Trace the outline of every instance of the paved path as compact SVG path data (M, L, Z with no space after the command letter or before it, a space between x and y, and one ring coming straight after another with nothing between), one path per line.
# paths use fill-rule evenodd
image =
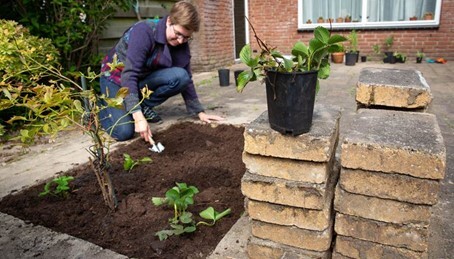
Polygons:
M434 98L427 112L432 113L436 115L443 135L447 151L447 169L446 176L442 183L440 194L440 202L433 209L433 218L430 231L430 258L451 258L454 253L454 212L452 203L454 196L454 63L440 64L422 64L408 63L395 65L368 62L350 66L339 64L333 64L330 78L321 82L321 88L316 102L337 105L342 108L341 127L340 136L341 140L356 110L355 95L355 86L361 69L365 67L380 67L408 69L413 68L420 70L430 86ZM88 161L88 155L85 149L89 142L85 136L74 132L64 134L53 143L41 145L25 150L19 150L15 147L7 145L2 146L0 161L0 197L49 178L59 172L67 170L76 164ZM76 238L56 233L42 227L30 225L12 217L0 213L0 250L1 258L26 258L30 257L45 258L53 257L78 258L122 258L122 256ZM250 85L240 94L235 91L232 71L243 67L235 64L231 69L231 86L220 88L216 72L196 73L194 77L200 98L208 112L225 116L227 124L245 124L253 120L266 109L265 87L256 81ZM239 258L244 257L244 242L247 237L247 220L242 220L237 227L219 247L222 252L222 257ZM185 112L184 104L180 97L174 97L157 109L166 122L153 130L162 129L178 121L192 119L184 116Z

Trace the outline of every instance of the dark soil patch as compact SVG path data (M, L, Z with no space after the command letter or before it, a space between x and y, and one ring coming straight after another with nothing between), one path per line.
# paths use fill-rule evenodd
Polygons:
M224 125L212 126L190 123L184 123L173 126L165 131L155 134L155 138L165 146L165 151L159 154L149 151L147 143L140 139L122 147L111 154L111 175L119 203L116 212L110 212L104 203L94 174L87 163L62 174L72 175L76 178L71 184L73 190L67 199L52 197L37 197L43 189L43 184L28 189L16 195L5 197L0 203L0 211L33 223L45 226L54 230L72 235L125 255L138 258L205 258L239 218L244 211L240 183L245 170L242 160L243 140L243 128ZM175 186L175 182L183 182L197 187L201 192L195 196L195 204L190 210L199 220L198 213L207 207L212 205L218 212L230 207L233 213L222 219L213 227L200 226L195 233L171 237L165 241L159 241L154 232L168 228L168 219L173 216L173 208L157 207L151 203L151 197L156 196L162 197L169 188ZM129 173L123 169L123 153L127 153L135 160L149 155L154 162L137 166Z

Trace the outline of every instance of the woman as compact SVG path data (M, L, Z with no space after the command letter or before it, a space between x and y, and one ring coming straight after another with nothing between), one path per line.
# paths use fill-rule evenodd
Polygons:
M190 3L181 1L174 4L169 15L163 18L156 23L151 20L140 21L127 30L116 45L103 60L102 69L103 75L100 80L102 94L113 98L122 86L129 88L129 93L124 100L124 109L109 108L103 109L100 113L100 118L103 128L114 138L120 141L132 138L135 132L139 133L147 142L152 135L148 122L155 123L163 122L153 108L164 102L170 97L181 93L185 102L187 111L192 114L197 114L201 121L207 122L223 120L220 116L206 114L198 98L194 85L190 68L190 51L188 42L192 39L192 34L199 30L200 19L196 8ZM115 55L119 62L123 62L124 66L111 71L110 65ZM146 87L154 92L141 103L141 90Z

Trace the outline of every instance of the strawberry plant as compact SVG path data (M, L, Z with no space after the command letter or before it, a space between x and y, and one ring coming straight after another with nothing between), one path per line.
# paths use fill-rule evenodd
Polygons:
M68 194L69 189L70 191L69 182L75 179L71 176L60 176L55 178L44 186L44 191L39 194L40 198L42 196L50 195L59 196L65 198ZM52 186L56 187L52 189Z
M154 205L159 206L166 204L174 208L174 217L169 219L171 229L167 229L159 231L156 234L161 241L166 239L170 236L175 235L180 235L186 233L190 233L195 231L197 226L201 224L212 226L216 223L216 221L229 214L232 210L228 209L220 213L214 210L211 206L198 214L205 219L212 220L212 222L207 222L201 221L196 223L191 212L187 211L188 206L194 204L194 195L200 192L195 186L189 186L185 183L176 183L176 186L167 191L164 198L158 197L152 197L152 201Z
M123 154L124 158L124 161L123 166L125 171L130 171L137 165L142 164L148 162L152 162L152 159L149 157L144 157L135 161L129 154L125 153Z

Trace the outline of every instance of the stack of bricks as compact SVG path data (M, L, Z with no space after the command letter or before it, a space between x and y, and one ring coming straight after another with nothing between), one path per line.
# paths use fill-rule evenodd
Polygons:
M321 106L316 105L314 115L312 127L309 133L294 137L280 134L270 128L266 112L246 127L244 135L245 143L243 158L247 171L242 180L242 191L246 198L245 205L251 221L251 230L252 236L248 244L247 251L250 258L330 258L333 233L333 222L334 216L332 207L334 192L334 187L338 178L338 170L334 170L335 152L338 140L339 130L340 109L335 107Z
M341 145L341 170L338 184L336 188L334 205L335 213L335 227L336 237L333 258L428 258L428 232L431 215L431 207L437 203L440 181L444 176L446 164L446 151L441 133L434 115L425 113L370 109L360 109L346 132Z

